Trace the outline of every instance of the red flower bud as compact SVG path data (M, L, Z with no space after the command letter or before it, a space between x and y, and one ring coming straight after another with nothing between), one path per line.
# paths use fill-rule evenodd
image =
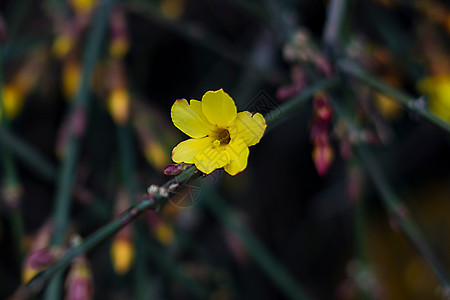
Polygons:
M319 175L321 176L325 175L329 168L333 160L334 156L334 152L329 143L324 143L326 144L316 144L313 150L312 155L313 160Z

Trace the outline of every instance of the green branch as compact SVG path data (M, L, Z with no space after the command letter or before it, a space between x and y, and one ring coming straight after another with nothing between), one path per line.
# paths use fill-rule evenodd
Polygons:
M338 62L338 66L342 72L355 78L375 89L389 96L394 100L415 113L419 115L431 123L439 127L448 133L450 133L450 124L441 119L422 106L418 100L400 91L388 86L376 77L365 71L355 63L345 60Z
M159 193L152 197L148 196L140 200L136 205L132 206L119 216L109 223L102 227L96 232L86 238L82 244L68 250L62 258L37 275L27 284L19 288L14 296L23 297L19 299L27 299L39 293L48 281L59 272L65 269L70 264L72 259L91 250L101 242L117 233L121 229L139 216L144 212L148 210L156 210L168 200L163 194ZM192 180L200 176L196 168L191 167L178 176L170 180L161 187L167 190L173 185L178 184L178 185L169 196L173 196Z
M450 290L450 280L446 271L435 255L413 220L405 213L406 206L396 194L380 168L380 164L373 153L366 145L361 142L357 142L354 147L360 160L368 175L371 179L380 196L382 202L389 214L395 217L397 223L431 267L446 290ZM351 121L343 107L336 101L332 101L332 103L337 115L348 123L351 131L359 131L358 126Z

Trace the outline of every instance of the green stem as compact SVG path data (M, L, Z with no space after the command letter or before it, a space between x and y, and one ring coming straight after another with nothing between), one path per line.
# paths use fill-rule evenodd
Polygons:
M441 119L432 113L424 107L414 98L400 91L395 89L388 86L378 79L355 64L347 60L343 60L338 63L339 68L342 72L351 76L361 81L371 87L389 96L394 100L422 117L426 120L435 125L439 127L448 133L450 133L450 124Z
M21 185L18 177L15 163L9 149L2 149L1 154L3 163L4 171L3 170L4 175L3 188L7 193L9 189L13 193L17 192L17 195L13 195L14 199L9 199L9 201L13 201L13 203L6 203L10 208L10 220L14 242L18 260L20 265L22 261L23 251L23 247L24 229L22 213L20 207L20 200L21 196L20 193ZM0 46L0 110L1 124L0 128L8 128L10 124L6 113L3 95L3 72L1 67L3 62L3 57L4 49Z
M135 165L133 144L131 132L129 126L125 125L123 126L117 126L118 141L119 147L122 176L122 180L127 188L128 196L131 205L136 204L136 190L134 177L135 173ZM136 251L136 259L140 262L134 264L135 288L135 295L134 299L147 299L146 290L146 265L147 257L146 252L142 251L143 246L142 243L141 227L139 222L135 222L134 233L134 243Z
M414 245L428 263L445 289L450 290L450 280L446 271L434 254L427 242L423 237L418 228L411 218L406 213L406 206L396 194L388 182L380 167L380 164L370 149L364 143L357 142L354 147L361 162L367 173L373 182L387 211L391 215L396 219L397 223ZM351 121L343 107L336 101L332 101L333 106L336 113L340 118L346 120L353 131L359 131L358 126Z
M306 293L299 283L295 281L282 264L274 258L264 246L234 215L231 209L219 195L218 193L207 187L204 199L200 202L208 209L231 231L237 234L238 237L252 257L258 265L272 281L290 299L309 299Z
M345 13L345 9L347 5L347 0L333 0L329 3L327 20L325 26L323 36L323 41L326 47L328 47L334 51L336 51L338 48L340 40L340 33L341 31Z
M80 86L72 108L73 117L87 118L87 113L89 101L89 84L91 80L93 70L100 53L100 48L105 34L111 8L115 0L107 0L99 4L92 28L90 32L84 52L83 63L83 68ZM52 238L52 245L59 245L63 243L65 236L68 221L71 196L71 190L74 182L77 162L80 148L80 137L75 134L71 128L69 135L65 157L61 167L54 207L54 232ZM49 300L54 299L60 299L60 294L61 280L60 276L55 276L45 294L45 299Z
M11 10L11 17L7 21L8 25L7 28L8 30L7 35L8 41L4 48L3 52L0 57L3 59L3 57L8 55L14 38L15 38L20 27L33 1L29 0L15 1L9 3L14 6ZM3 66L4 60L1 61L0 66Z
M23 297L19 299L28 299L40 292L47 282L56 274L64 270L70 263L72 259L79 255L87 252L91 250L101 242L117 233L120 229L127 225L147 210L156 210L169 199L158 194L152 198L148 197L140 201L113 220L85 239L83 243L75 247L68 250L62 258L37 275L27 284L19 288L15 295ZM163 185L166 189L170 186L177 183L179 184L170 196L172 196L182 189L188 183L199 176L199 172L193 166L178 176L170 180Z
M436 257L417 227L413 222L409 216L405 215L404 210L405 206L395 193L389 183L385 180L386 176L382 173L377 160L369 148L365 145L361 144L357 144L355 147L358 154L369 176L370 176L380 195L384 205L387 211L394 216L397 222L418 250L429 264L445 288L450 290L450 280L446 271Z
M0 142L4 148L8 150L17 157L23 161L25 166L31 169L47 180L52 181L56 178L56 170L54 166L44 157L31 146L16 136L10 131L6 128L0 127Z

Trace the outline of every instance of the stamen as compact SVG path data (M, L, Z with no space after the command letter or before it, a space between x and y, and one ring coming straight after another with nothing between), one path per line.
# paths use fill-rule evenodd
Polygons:
M220 145L220 140L215 140L213 143L213 145L217 147L218 146Z

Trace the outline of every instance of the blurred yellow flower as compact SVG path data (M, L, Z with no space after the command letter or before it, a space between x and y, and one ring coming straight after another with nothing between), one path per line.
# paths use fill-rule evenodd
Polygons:
M441 76L428 77L422 80L418 83L418 87L419 91L428 95L429 99L429 107L432 112L439 117L445 121L450 122L450 75L439 75Z
M23 270L22 273L22 283L25 284L29 282L35 275L43 269L44 268L38 269L36 269L31 267L27 265Z
M253 114L247 111L238 112L233 99L221 89L216 91L209 91L204 94L202 101L192 100L188 101L184 99L176 100L171 110L171 118L176 127L192 138L178 144L172 151L172 158L174 162L179 163L183 162L193 164L206 175L223 166L225 171L231 175L235 175L241 172L246 168L249 154L249 147L258 143L262 137L267 126L265 119L260 113Z
M91 12L96 5L97 4L97 0L70 0L70 3L74 11L81 14L86 14Z
M175 239L174 233L172 228L170 225L163 221L162 221L156 225L155 232L156 239L162 244L166 246L167 246L173 243Z
M375 106L382 116L388 120L394 120L398 119L401 114L402 110L402 107L390 97L384 94L376 92L374 95L375 102Z
M128 90L124 88L118 88L112 90L109 96L108 101L108 109L114 121L118 124L124 125L129 119L130 107L130 96Z
M62 79L63 93L67 100L71 101L75 97L78 90L81 79L81 67L79 61L75 59L67 59L63 64L62 75Z
M52 46L52 50L56 57L58 58L62 58L66 56L74 46L74 41L72 37L70 35L66 34L60 34L54 41Z
M24 99L24 92L20 88L15 85L5 85L2 90L2 95L3 107L6 115L8 119L12 119L17 116L21 109L23 105ZM0 113L0 119L4 115Z
M115 58L122 58L128 52L129 48L129 42L127 39L123 38L117 38L119 39L114 39L111 43L109 50L110 56L111 56Z
M170 162L169 156L168 155L164 148L159 141L155 140L152 140L145 145L145 156L152 166L159 170L163 170Z
M114 269L117 274L123 275L127 273L131 267L133 263L135 254L135 250L133 242L131 238L122 236L119 234L113 241L111 248L111 257Z
M163 15L172 20L175 20L180 18L184 12L185 11L186 1L184 0L163 0L160 5L161 13L162 11Z

